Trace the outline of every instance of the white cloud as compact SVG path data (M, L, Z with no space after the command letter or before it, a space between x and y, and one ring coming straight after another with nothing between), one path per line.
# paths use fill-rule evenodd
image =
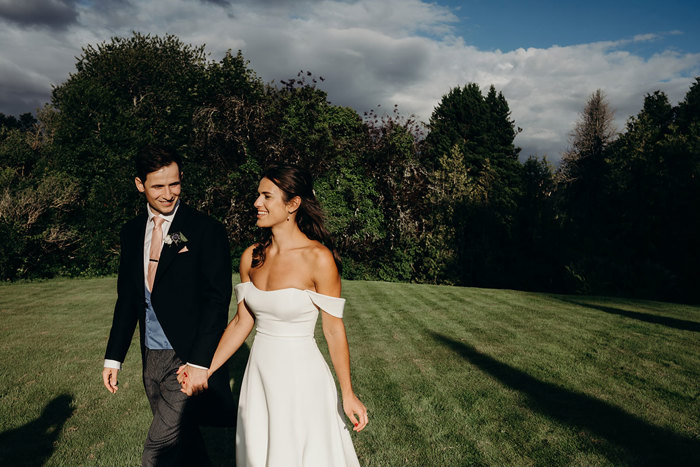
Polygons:
M617 108L618 126L622 128L627 117L639 111L645 94L657 89L665 91L673 102L680 100L700 70L700 54L680 54L669 50L644 59L625 50L627 44L659 40L659 34L645 34L613 41L540 49L532 48L507 51L482 51L454 36L452 27L456 19L448 9L416 0L299 1L238 2L183 0L153 0L136 2L97 2L99 7L79 1L77 22L63 30L20 27L13 23L0 24L0 43L13 45L0 50L0 111L7 113L35 110L26 106L27 94L40 101L39 83L43 82L47 101L51 83L60 83L68 77L82 46L106 40L115 35L129 35L132 30L156 34L173 33L189 44L206 44L214 59L220 58L227 49L241 49L255 71L266 80L292 77L302 68L327 78L323 85L332 103L351 106L361 113L380 104L387 109L398 103L400 111L427 121L436 103L452 87L474 81L485 88L493 83L507 98L517 125L524 129L515 142L523 147L523 155L540 154L556 161L566 146L568 134L588 96L599 87L605 91L613 108ZM4 78L11 70L13 87L8 87Z
M658 37L661 37L657 34L649 33L645 34L639 34L634 36L633 39L634 42L643 42L652 41L660 38Z
M326 0L315 5L310 11L309 21L317 25L323 25L328 29L361 29L381 32L392 37L401 37L412 34L421 33L444 35L452 31L451 24L458 21L457 17L446 8L433 3L427 3L416 0L397 0L344 2Z

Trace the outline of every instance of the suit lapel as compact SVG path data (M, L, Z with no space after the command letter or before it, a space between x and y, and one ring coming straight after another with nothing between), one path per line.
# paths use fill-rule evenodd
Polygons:
M169 245L164 243L154 281L154 291L159 281L167 271L167 270L172 263L179 251L184 245L180 244L179 246L173 243ZM188 208L181 202L168 232L168 235L178 232L184 233L185 237L189 238L187 229L190 213Z
M134 268L132 276L135 280L136 285L142 297L144 294L145 280L144 273L144 246L145 240L146 224L148 217L146 214L140 214L136 222L133 235L134 253L131 259Z

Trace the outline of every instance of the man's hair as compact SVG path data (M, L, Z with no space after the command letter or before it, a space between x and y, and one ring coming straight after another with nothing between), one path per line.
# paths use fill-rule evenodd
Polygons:
M169 166L173 161L177 164L179 173L182 171L182 160L180 156L174 148L166 146L148 145L139 150L135 159L135 165L137 177L145 184L147 174L154 172L163 167Z

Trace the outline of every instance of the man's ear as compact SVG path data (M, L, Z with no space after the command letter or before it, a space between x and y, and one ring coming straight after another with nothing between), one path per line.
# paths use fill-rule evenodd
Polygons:
M145 192L145 186L144 184L139 177L135 177L135 179L134 181L138 191L142 193Z

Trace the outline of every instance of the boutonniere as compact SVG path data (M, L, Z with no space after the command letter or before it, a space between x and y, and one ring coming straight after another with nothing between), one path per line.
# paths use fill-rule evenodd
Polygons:
M164 239L164 243L168 245L174 244L175 246L179 246L186 243L188 240L184 234L180 232L176 232L171 234L166 235Z

